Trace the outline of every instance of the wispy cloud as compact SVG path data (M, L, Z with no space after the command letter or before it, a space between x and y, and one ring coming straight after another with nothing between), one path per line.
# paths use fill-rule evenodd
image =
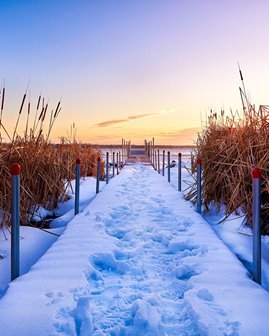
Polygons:
M197 136L197 133L201 131L201 128L186 128L184 129L175 130L164 132L160 132L156 133L156 136L158 136L161 138L182 138L182 137L186 138L190 137L192 138Z
M122 119L116 119L110 120L95 124L95 126L100 127L107 127L115 124L124 123L134 120L150 116L155 115L157 114L155 113L147 113L143 114L137 115L126 117L128 118Z

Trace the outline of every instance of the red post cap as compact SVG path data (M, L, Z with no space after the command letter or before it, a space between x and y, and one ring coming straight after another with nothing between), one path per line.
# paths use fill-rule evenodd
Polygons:
M256 167L254 167L252 171L252 176L253 180L255 178L262 178L262 172L260 168Z
M100 161L101 160L99 156L97 160Z
M179 152L178 155L181 156L183 155Z
M13 163L10 168L11 175L14 176L16 175L20 175L20 172L21 168L19 164L15 163Z
M201 158L198 158L197 160L197 164L200 164L201 166L202 162Z
M80 164L80 162L81 162L79 158L76 159L76 164Z

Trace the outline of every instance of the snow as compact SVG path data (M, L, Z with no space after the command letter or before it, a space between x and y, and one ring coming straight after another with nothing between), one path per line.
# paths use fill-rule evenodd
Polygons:
M181 194L161 176L150 167L138 164L124 168L120 174L110 181L82 212L72 219L61 236L30 270L29 272L12 282L0 302L0 329L2 335L91 335L95 336L106 335L116 336L149 335L154 336L177 335L211 335L242 336L268 335L267 312L269 301L269 293L251 280L249 273L237 258L218 237L202 216L198 214L190 203L183 200Z
M20 274L24 274L29 271L30 267L40 258L57 239L60 234L65 230L67 223L71 221L74 216L74 192L73 194L75 180L72 183L72 188L69 188L68 193L70 199L66 202L60 203L58 208L51 212L39 207L39 209L36 218L39 219L47 216L59 216L51 222L51 229L43 231L34 227L20 226L20 259ZM0 298L4 293L10 281L10 261L11 257L10 244L10 234L8 230L4 229L0 231L0 254L2 258L0 262ZM92 177L82 178L80 185L80 212L92 201L96 194L96 180ZM101 181L100 184L100 189L103 189L105 183Z
M245 225L245 217L243 213L240 209L236 210L238 214L233 213L227 219L225 213L225 208L223 205L220 211L219 211L212 205L209 212L202 215L215 231L219 237L239 259L250 272L252 271L252 248L253 244L252 235L252 229L251 229ZM262 286L269 291L269 240L268 236L262 236ZM190 162L187 158L183 161L182 176L182 188L183 192L188 187L188 183L193 182L193 180L188 171L185 167L190 168ZM177 166L171 169L171 183L177 190L178 186L178 171ZM167 168L164 175L167 180Z

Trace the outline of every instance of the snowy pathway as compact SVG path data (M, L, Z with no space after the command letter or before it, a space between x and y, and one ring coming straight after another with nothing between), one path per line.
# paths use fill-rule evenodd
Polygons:
M195 212L190 204L181 199L181 195L150 167L138 165L125 167L121 174L113 179L83 212L74 218L62 236L28 273L12 283L7 293L0 302L0 333L7 336L32 335L94 335L129 336L144 335L157 336L179 335L183 336L210 335L242 336L269 335L267 324L267 312L269 305L269 294L249 279L249 275L238 260L217 237L200 215Z
M109 218L100 219L105 225L107 234L117 238L116 244L117 248L111 253L97 253L92 256L92 263L95 270L93 278L90 283L93 296L92 300L98 315L96 327L102 330L108 329L110 333L136 335L143 330L145 334L147 330L150 335L166 334L173 335L199 335L185 310L181 299L186 289L186 282L194 270L178 276L175 275L175 269L178 263L181 263L182 256L175 256L174 251L167 249L168 244L172 237L180 236L180 231L184 230L188 223L182 224L173 211L166 203L161 193L155 194L148 180L152 171L139 166L128 179L128 183L120 184L116 195L120 204L114 207L109 214ZM186 250L192 250L193 246L186 246ZM194 254L200 253L199 248ZM95 271L98 275L96 282Z

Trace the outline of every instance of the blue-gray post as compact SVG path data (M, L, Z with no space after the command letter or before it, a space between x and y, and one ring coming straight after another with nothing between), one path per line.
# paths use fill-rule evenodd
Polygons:
M114 178L115 174L115 152L113 152L112 165L112 175Z
M259 284L261 284L261 183L262 173L259 168L255 167L252 172L252 186L253 200L252 207L253 229L253 280Z
M106 152L106 184L108 184L109 180L109 152Z
M154 163L154 169L157 170L157 152L155 149L154 158L155 156Z
M119 152L119 170L123 169L122 168L121 154L121 152Z
M80 189L80 174L81 176L80 167L80 160L78 157L76 160L76 171L75 188L75 206L74 213L76 216L79 212L79 207Z
M122 139L122 162L124 162L124 139Z
M182 162L181 158L182 160L182 156L181 153L178 153L178 191L181 191L181 178L182 180L181 176Z
M126 161L125 156L126 158L125 151L126 153L125 148L125 140L123 140L123 150L122 157L123 165L125 165L125 159Z
M165 150L163 150L163 159L162 172L162 176L166 175L165 174Z
M12 192L11 215L11 281L19 277L20 273L20 250L19 241L20 237L19 233L20 223L20 166L15 163L11 165L12 185Z
M160 151L158 148L158 172L160 175Z
M200 213L201 213L201 191L202 169L202 163L201 159L198 158L197 161L197 212Z
M97 171L96 186L96 194L98 194L100 190L100 178L101 166L100 157L98 157L97 164Z
M170 167L171 169L170 164L170 151L168 151L167 155L168 153L168 182L170 182Z
M117 169L116 168L117 174L118 176L119 172L119 154L117 151L116 156L116 167Z

